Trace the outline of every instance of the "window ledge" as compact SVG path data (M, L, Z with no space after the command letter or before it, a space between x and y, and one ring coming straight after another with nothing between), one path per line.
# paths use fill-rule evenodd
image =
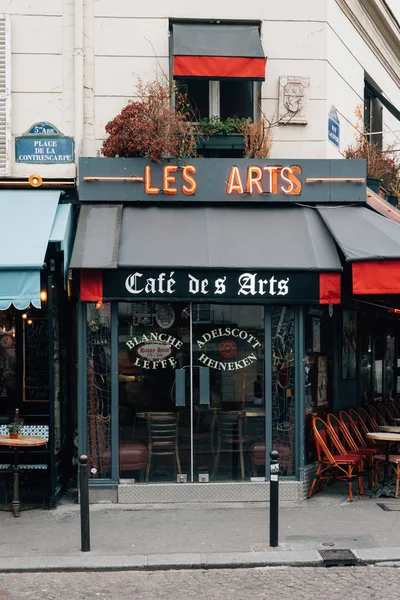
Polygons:
M218 134L214 135L211 135L207 137L204 137L198 142L197 147L199 150L204 149L233 149L244 150L244 138L242 134L227 134L225 135Z

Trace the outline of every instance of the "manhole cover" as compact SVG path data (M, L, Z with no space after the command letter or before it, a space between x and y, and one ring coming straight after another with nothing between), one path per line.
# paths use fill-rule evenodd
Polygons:
M400 504L393 504L377 503L377 505L383 509L385 511L400 511Z
M323 560L326 567L335 566L349 566L357 564L358 560L351 550L347 549L332 549L328 550L318 550Z

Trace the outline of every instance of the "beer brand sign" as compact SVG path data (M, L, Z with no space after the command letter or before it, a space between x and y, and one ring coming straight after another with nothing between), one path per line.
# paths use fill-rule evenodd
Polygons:
M257 355L255 351L261 347L261 343L253 334L235 327L225 327L215 329L205 333L196 341L197 346L201 353L198 360L201 365L221 371L234 371L246 368L257 361ZM207 347L213 340L217 340L217 346L218 352L225 360L223 361L211 358L207 352ZM238 350L237 343L242 342L249 349L245 356L241 359L233 360L227 360L234 358Z

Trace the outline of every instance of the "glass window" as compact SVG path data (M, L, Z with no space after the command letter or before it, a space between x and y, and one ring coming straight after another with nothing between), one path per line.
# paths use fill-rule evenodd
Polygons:
M99 307L93 303L87 303L87 326L86 330L87 346L87 449L89 460L91 478L109 478L111 474L111 347L111 303L104 303Z
M328 307L318 306L312 306L307 310L305 322L305 354L304 358L305 378L305 436L306 462L310 463L316 460L315 444L312 432L312 417L317 416L325 418L326 413L331 412L333 396L333 319L329 314Z
M385 386L384 388L385 392L385 399L395 399L395 341L395 328L394 323L390 323L385 337L385 374L384 372Z
M295 312L294 308L287 306L272 307L272 443L272 447L279 452L279 463L283 475L291 476L295 475Z
M196 122L203 118L209 117L209 80L198 80L186 79L177 82L178 93L186 95L190 106L191 115L190 116L191 120Z
M220 117L223 121L229 117L248 118L253 118L253 105L254 97L253 92L254 86L253 81L229 80L222 80L220 83Z

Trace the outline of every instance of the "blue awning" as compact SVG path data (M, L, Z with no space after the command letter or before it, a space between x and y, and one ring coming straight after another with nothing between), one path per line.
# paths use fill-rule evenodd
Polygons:
M62 245L69 247L69 238L66 232L71 217L70 211L58 206L60 192L53 190L17 190L7 191L0 191L0 209L4 219L0 239L0 310L4 310L12 304L19 309L25 309L31 304L37 308L41 307L40 294L40 272L43 266L49 241L60 241ZM61 208L59 218L57 208Z

